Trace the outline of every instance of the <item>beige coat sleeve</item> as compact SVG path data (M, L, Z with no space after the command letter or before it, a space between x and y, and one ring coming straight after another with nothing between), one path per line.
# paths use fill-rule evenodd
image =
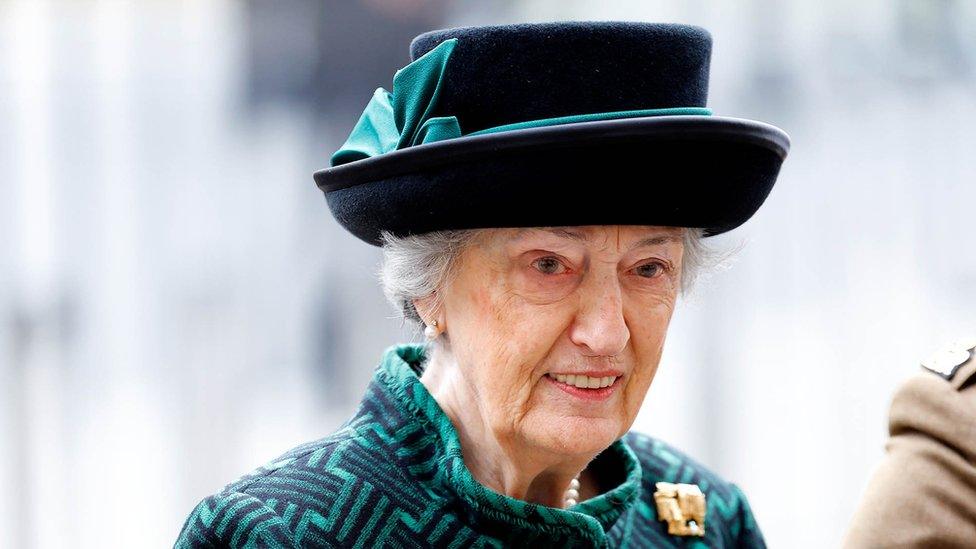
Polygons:
M950 379L933 372L923 372L907 381L896 393L889 412L889 440L886 446L886 455L871 480L855 514L844 542L845 549L902 547L947 548L976 548L976 357L976 351L970 351L970 359L957 369Z

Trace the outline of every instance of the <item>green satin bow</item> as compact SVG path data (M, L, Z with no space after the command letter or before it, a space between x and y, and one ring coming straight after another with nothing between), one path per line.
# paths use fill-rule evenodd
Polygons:
M381 88L376 90L346 142L331 156L331 165L336 166L411 146L462 137L460 125L455 116L431 117L444 84L444 76L448 62L457 42L457 38L444 41L424 55L396 72L393 81L393 93ZM583 114L519 122L485 129L466 135L477 135L529 128L598 120L671 115L712 115L711 109L694 107L650 109Z

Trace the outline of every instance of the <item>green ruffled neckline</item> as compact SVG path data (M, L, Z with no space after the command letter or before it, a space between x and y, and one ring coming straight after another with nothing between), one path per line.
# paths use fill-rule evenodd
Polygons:
M632 449L620 438L599 455L605 458L608 451L613 461L623 464L625 480L611 490L566 509L559 509L524 501L493 491L476 480L463 461L459 436L449 418L419 379L418 375L426 358L427 348L423 345L410 345L393 346L385 352L376 376L418 420L426 424L442 443L440 462L448 485L463 502L477 514L523 528L564 533L569 532L595 540L602 540L617 520L639 497L642 473L640 464Z

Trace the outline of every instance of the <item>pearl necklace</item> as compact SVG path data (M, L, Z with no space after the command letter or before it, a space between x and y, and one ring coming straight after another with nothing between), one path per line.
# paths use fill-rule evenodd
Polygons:
M569 487L564 494L564 508L567 508L577 504L579 497L580 482L579 481L579 475L578 475L572 479Z

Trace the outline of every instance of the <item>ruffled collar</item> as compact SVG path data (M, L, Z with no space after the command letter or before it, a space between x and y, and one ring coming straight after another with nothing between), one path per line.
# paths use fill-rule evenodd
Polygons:
M526 541L536 538L548 540L563 539L569 544L583 543L599 546L605 543L607 533L617 521L639 498L642 473L638 459L623 439L618 439L592 461L589 467L596 467L606 479L615 479L612 487L601 494L564 510L527 502L495 492L477 481L463 461L459 436L451 421L419 379L427 349L421 345L399 345L387 350L373 380L374 389L387 393L396 410L384 410L385 414L396 413L399 417L386 420L401 423L398 432L419 434L412 438L426 439L430 444L423 444L419 439L397 449L397 457L412 471L420 471L421 481L433 484L427 487L459 502L467 522L477 530L502 539ZM435 470L425 472L432 460L438 464ZM411 448L426 455L418 456L406 448Z

